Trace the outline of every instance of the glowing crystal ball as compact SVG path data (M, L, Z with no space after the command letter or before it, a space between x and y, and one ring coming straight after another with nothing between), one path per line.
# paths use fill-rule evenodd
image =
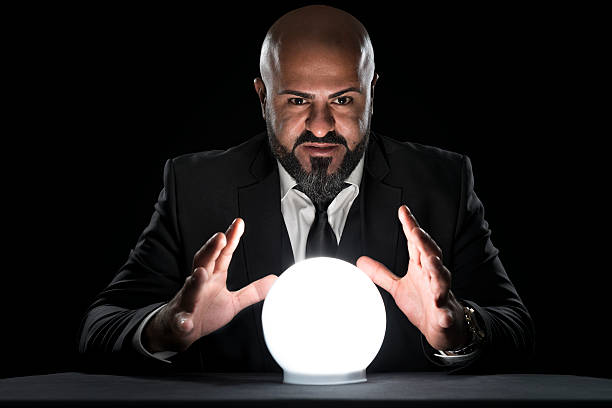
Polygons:
M283 382L297 384L340 384L366 381L366 368L376 356L383 342L386 328L386 313L382 298L376 286L366 274L354 265L339 259L320 257L307 259L293 265L280 275L269 291L263 304L262 321L265 341L272 356L284 371Z

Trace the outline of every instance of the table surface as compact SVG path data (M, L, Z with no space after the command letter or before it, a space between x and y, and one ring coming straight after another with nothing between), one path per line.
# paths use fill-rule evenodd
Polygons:
M408 406L412 407L431 406L612 406L612 379L566 375L531 374L473 375L451 375L444 373L387 373L369 374L366 383L326 386L311 386L283 384L281 375L269 374L203 373L166 376L127 376L88 374L71 372L44 375L8 378L0 380L0 405L73 406L91 405L102 406L255 406L368 406Z

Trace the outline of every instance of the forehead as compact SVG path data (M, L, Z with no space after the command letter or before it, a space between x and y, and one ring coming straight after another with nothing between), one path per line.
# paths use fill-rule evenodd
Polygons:
M345 85L350 86L358 86L365 75L361 72L360 53L345 47L335 45L298 43L288 47L280 47L274 77L275 85L284 88L307 90L307 88L334 88Z

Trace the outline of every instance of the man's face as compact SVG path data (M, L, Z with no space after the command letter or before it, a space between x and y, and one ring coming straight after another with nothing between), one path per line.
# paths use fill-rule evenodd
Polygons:
M369 74L360 71L360 56L329 47L319 46L295 47L278 54L278 59L265 83L257 78L255 85L262 102L271 145L275 155L292 176L300 183L299 177L306 177L316 171L328 176L341 175L343 181L353 169L363 154L369 130L374 82ZM299 165L300 169L287 169L288 160Z

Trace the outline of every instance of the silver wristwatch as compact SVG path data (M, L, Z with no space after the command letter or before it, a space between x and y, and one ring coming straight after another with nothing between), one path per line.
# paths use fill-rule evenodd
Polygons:
M448 355L463 355L468 354L476 350L483 342L485 338L485 332L481 328L476 317L476 313L474 309L468 306L464 306L463 309L465 322L467 327L471 334L471 340L468 345L465 346L458 349L444 352Z

